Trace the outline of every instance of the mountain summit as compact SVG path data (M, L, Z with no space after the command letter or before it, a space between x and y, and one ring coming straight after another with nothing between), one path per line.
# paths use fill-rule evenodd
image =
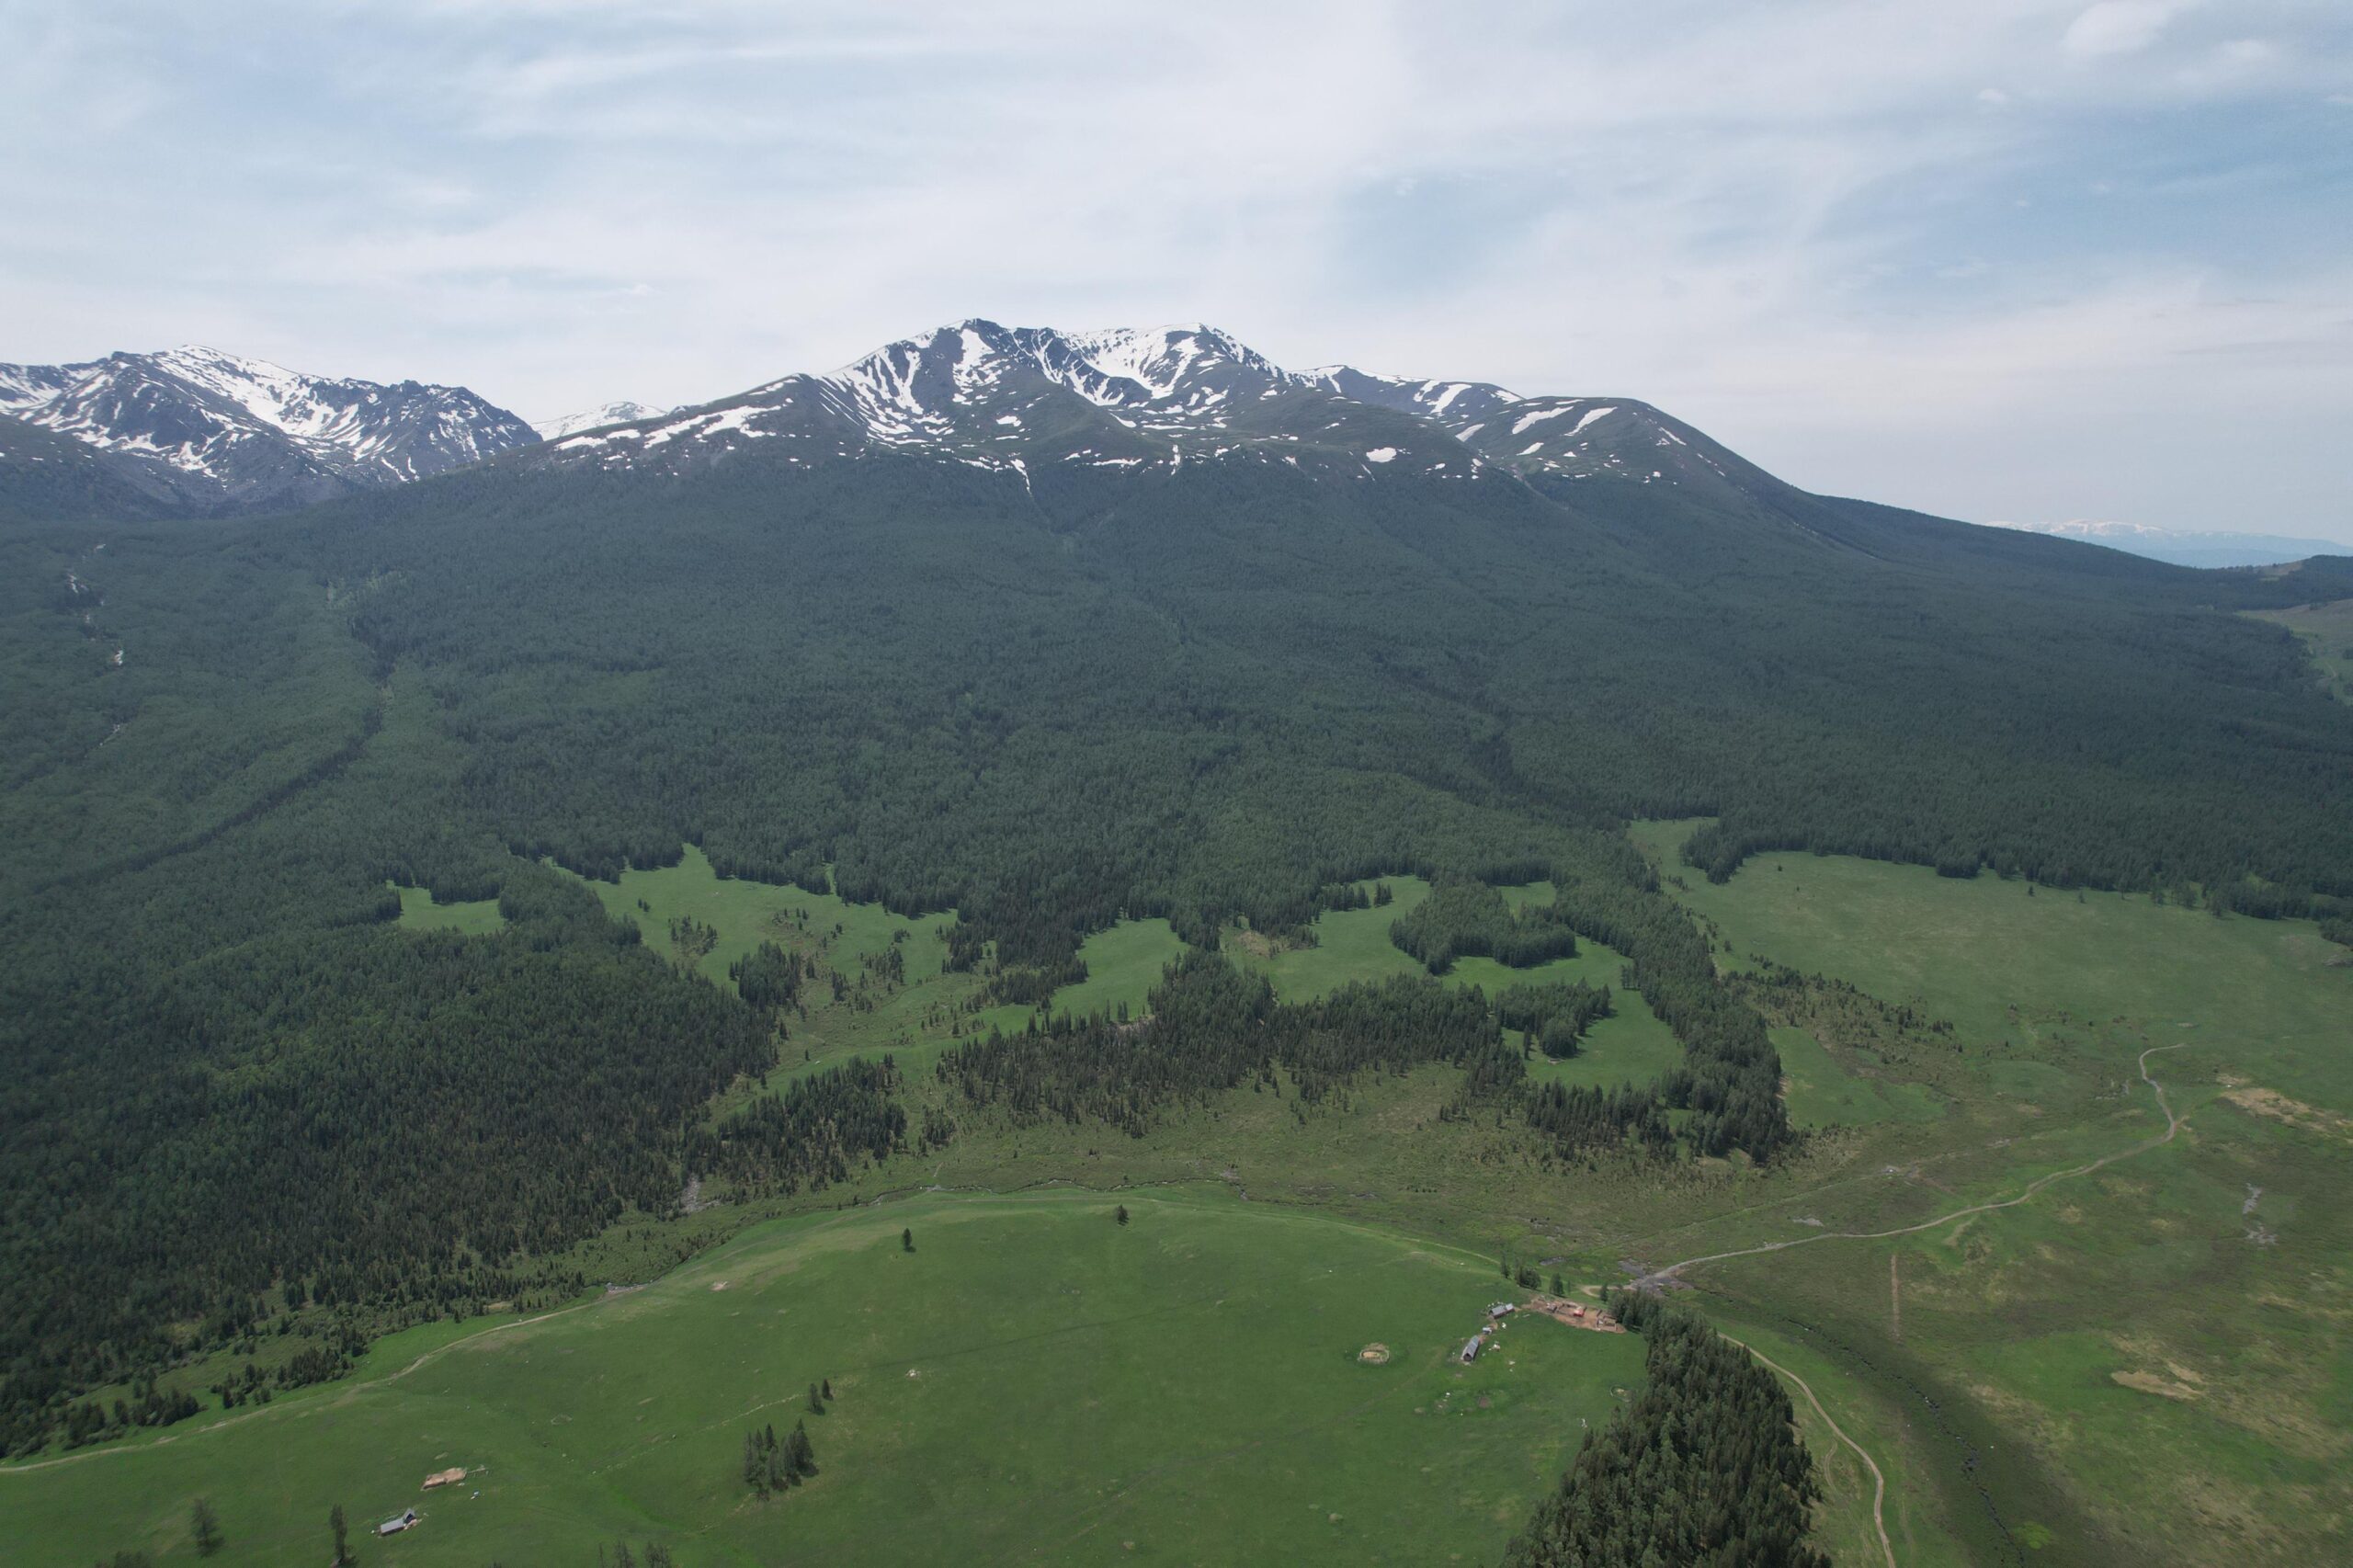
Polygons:
M694 465L768 442L790 464L889 450L929 452L983 468L1036 474L1045 464L1137 469L1222 460L1277 461L1321 472L1407 472L1466 479L1491 469L1557 479L1716 483L1752 469L1703 437L1635 399L1522 396L1483 382L1394 381L1341 366L1290 372L1224 332L1203 324L1073 332L970 320L892 343L828 375L791 375L733 397L554 440L554 458L627 469Z
M106 478L164 510L206 513L290 506L375 486L423 478L540 440L528 424L464 389L404 381L392 384L313 376L197 345L151 353L115 353L97 361L62 366L0 365L0 416L54 432L100 454Z

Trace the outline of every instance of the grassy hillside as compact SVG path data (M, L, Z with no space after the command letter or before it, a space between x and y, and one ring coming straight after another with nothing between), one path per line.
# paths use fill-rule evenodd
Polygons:
M186 1562L188 1500L208 1494L222 1517L230 1563L311 1565L322 1558L332 1504L365 1524L415 1506L422 1528L364 1551L370 1564L591 1563L618 1539L667 1542L682 1563L1235 1562L1491 1561L1575 1444L1642 1376L1641 1341L1526 1321L1470 1369L1453 1359L1499 1285L1489 1264L1393 1234L1202 1194L1166 1192L918 1199L751 1230L650 1288L501 1326L385 1345L352 1383L168 1441L0 1476L0 1558L81 1562L131 1546ZM761 1503L736 1473L745 1429L807 1420L821 1473L791 1493ZM424 1475L457 1464L472 1471L461 1488L420 1494ZM806 1413L805 1387L829 1378L837 1397L823 1417Z

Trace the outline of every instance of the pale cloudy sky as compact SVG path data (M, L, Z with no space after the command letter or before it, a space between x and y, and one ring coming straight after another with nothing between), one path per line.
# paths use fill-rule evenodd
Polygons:
M0 359L52 361L195 340L322 372L460 381L530 417L620 398L698 402L964 316L1064 326L1209 320L1286 363L1497 380L1519 391L1630 394L1662 404L1801 484L1983 520L2091 517L2353 539L2353 4L2336 0L1688 0L1381 4L1376 0L972 1L409 0L404 4L0 0Z

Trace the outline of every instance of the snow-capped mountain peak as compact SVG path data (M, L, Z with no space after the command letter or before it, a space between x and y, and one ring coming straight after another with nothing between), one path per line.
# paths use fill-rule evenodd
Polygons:
M462 388L320 377L196 344L150 353L115 352L99 360L60 366L0 366L0 414L55 431L110 455L124 480L160 501L191 510L247 509L306 502L375 485L420 478L537 441L529 426Z
M956 406L983 402L1038 379L1073 392L1102 409L1129 411L1204 409L1234 396L1236 377L1259 384L1296 381L1227 335L1200 324L1067 333L1040 328L1007 328L987 320L972 319L886 345L822 380L880 427L915 435L951 422Z
M1008 326L976 317L890 343L825 376L793 375L717 403L565 436L551 447L560 460L674 468L758 449L791 465L888 449L921 452L1028 477L1044 466L1178 469L1189 461L1273 461L1353 475L1416 473L1457 480L1494 469L1530 476L1675 483L1729 482L1743 464L1704 437L1631 399L1524 398L1489 382L1389 379L1338 366L1291 372L1225 333L1202 324L1076 331Z

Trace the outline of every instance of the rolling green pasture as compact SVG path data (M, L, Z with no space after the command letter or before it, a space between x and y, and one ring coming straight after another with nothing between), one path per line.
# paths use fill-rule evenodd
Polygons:
M1847 1070L1813 1035L1802 1028L1782 1027L1769 1032L1780 1059L1786 1085L1785 1096L1792 1123L1808 1130L1893 1120L1933 1121L1940 1112L1933 1094L1920 1084L1863 1076Z
M1790 1199L1674 1237L1682 1257L1826 1231L1896 1229L2049 1183L2025 1202L1877 1241L1825 1240L1690 1271L1728 1321L1802 1346L1850 1387L1855 1434L1896 1482L1898 1551L1929 1487L1954 1498L1943 1516L1969 1558L2201 1562L2341 1561L2353 1527L2353 964L2308 923L2223 919L2132 895L2071 892L1838 858L1765 854L1715 887L1675 859L1683 824L1643 824L1637 836L1733 950L1719 960L1741 968L1767 960L1831 975L1958 1026L1935 1074L1952 1112L1933 1125L1900 1121L1906 1089L1890 1063L1839 1060L1802 1030L1777 1030L1796 1119L1871 1139L1847 1172ZM2143 1051L2185 1126L2173 1139L2137 1064Z
M0 1478L0 1561L82 1563L131 1546L188 1562L188 1502L209 1494L229 1540L217 1562L313 1566L325 1555L327 1507L339 1502L360 1526L415 1506L425 1525L361 1552L369 1564L589 1563L613 1540L662 1540L688 1565L864 1562L1489 1562L1565 1463L1585 1421L1599 1425L1641 1374L1641 1342L1524 1321L1472 1369L1451 1359L1497 1286L1488 1261L1326 1218L1176 1189L1120 1195L1134 1222L1115 1225L1112 1196L1066 1191L1007 1198L933 1197L767 1224L742 1233L652 1286L453 1340L447 1327L381 1345L362 1378L199 1429ZM823 1472L804 1487L761 1504L737 1476L744 1431L802 1418L806 1384L830 1378L836 1403L808 1422ZM474 1471L461 1488L421 1494L421 1477L450 1464ZM1388 1365L1361 1365L1358 1351L1386 1344Z
M436 903L428 889L393 884L402 903L398 924L404 930L449 930L467 935L483 934L503 929L506 924L497 899L459 902L446 904Z

